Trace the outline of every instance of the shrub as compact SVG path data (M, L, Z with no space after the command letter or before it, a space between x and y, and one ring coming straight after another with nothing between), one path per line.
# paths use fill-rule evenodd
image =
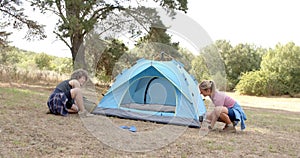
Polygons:
M45 70L49 68L50 66L50 64L53 59L52 57L44 53L39 53L41 54L37 54L35 57L35 62L37 66L40 70Z
M263 56L263 60L261 64L261 68L263 71L267 71L276 73L278 75L277 82L283 84L280 87L285 89L282 90L284 94L288 94L292 96L295 94L300 93L300 60L300 47L295 45L293 42L290 42L285 45L277 44L275 48L275 49L267 51L269 52Z
M277 44L275 49L270 49L267 53L263 55L261 65L261 70L247 73L244 73L241 79L236 88L236 90L243 94L258 95L283 95L288 94L294 96L300 93L300 58L300 47L295 45L294 43L290 42L285 45Z
M287 88L285 86L280 79L280 76L276 73L275 72L263 71L259 70L261 71L257 71L247 72L243 74L239 82L236 87L237 92L241 94L253 95L260 96L277 95L281 95L285 93L285 91L283 91Z

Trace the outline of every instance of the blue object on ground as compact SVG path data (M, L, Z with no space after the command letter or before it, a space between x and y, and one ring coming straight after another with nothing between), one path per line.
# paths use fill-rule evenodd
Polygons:
M132 132L136 132L137 130L135 126L129 126L131 127L127 126L120 126L121 129L127 129Z
M130 126L129 131L133 132L137 132L135 131L137 130L135 126Z
M120 128L125 129L129 129L131 127L125 126L120 126Z

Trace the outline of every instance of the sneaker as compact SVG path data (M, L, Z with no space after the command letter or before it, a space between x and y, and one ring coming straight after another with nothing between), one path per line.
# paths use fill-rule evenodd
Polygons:
M232 124L230 124L226 126L223 130L223 132L235 133L236 131L235 125L234 127Z
M86 110L82 111L79 111L78 113L80 117L90 117L95 115L91 114Z
M228 126L228 124L225 124L224 128L223 126L223 130L227 128Z
M233 126L235 126L240 122L238 121L234 121L233 124Z

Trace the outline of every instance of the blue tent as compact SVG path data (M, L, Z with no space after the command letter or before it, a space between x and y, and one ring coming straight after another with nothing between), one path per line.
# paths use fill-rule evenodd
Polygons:
M191 126L192 127L200 127L200 122L203 118L206 112L205 107L198 88L198 82L191 75L187 73L182 64L174 60L170 61L156 61L143 59L139 59L136 64L129 69L127 69L117 76L114 83L102 99L98 105L93 111L94 114L99 114L109 116L115 116L123 118L157 122L162 123Z

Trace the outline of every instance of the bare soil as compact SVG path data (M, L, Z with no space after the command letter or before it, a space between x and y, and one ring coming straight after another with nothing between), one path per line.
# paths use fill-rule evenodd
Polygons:
M239 101L247 115L248 119L246 122L247 128L242 132L238 127L236 133L222 133L223 123L218 123L216 128L212 131L201 130L197 128L192 128L148 122L107 117L98 115L86 118L81 118L76 114L72 114L66 117L47 114L48 110L46 102L54 86L17 84L0 83L0 157L235 157L300 157L300 98L278 97L264 97L242 96L232 93L227 93ZM127 129L121 129L120 126L136 126L137 132L132 132Z

